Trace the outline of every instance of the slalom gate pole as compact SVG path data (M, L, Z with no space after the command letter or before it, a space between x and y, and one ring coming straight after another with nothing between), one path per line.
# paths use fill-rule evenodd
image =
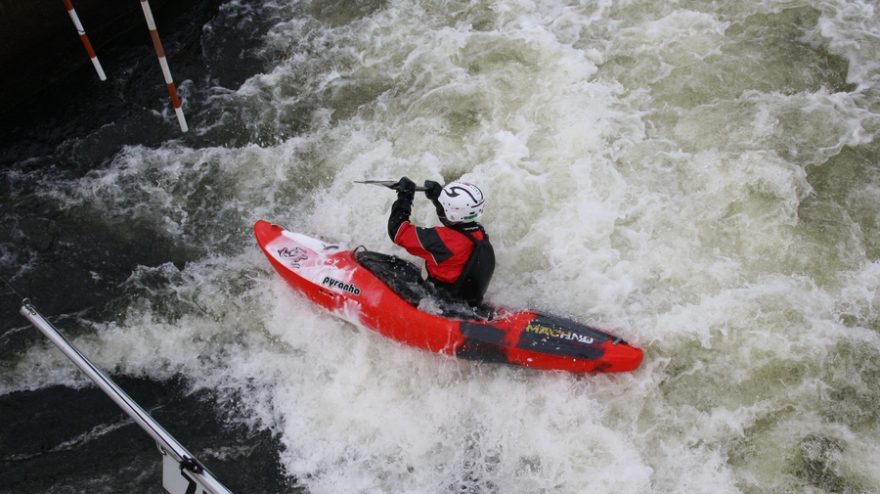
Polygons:
M150 34L165 80L168 92L182 132L187 132L188 126L181 108L181 102L178 96L176 88L173 82L172 78L165 54L157 29L150 6L147 0L140 0Z
M229 490L206 469L172 436L105 374L90 361L25 299L19 312L25 317L57 347L109 397L151 437L155 440L163 457L163 485L170 494L232 494Z
M91 61L101 81L106 81L106 76L81 22L72 4L71 0L63 0L68 13Z

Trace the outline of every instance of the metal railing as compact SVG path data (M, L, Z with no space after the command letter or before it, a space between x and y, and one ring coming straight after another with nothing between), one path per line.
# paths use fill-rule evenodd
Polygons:
M155 440L163 457L163 485L170 494L232 494L229 490L207 470L204 466L127 394L87 358L25 299L20 312L57 347L151 437Z

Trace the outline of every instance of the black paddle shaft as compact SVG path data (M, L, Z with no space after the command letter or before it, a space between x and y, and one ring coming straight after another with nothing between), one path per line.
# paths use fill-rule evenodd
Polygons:
M370 184L379 186L383 186L394 190L398 190L398 181L390 180L367 180L363 181L355 181L355 183ZM413 189L416 191L426 191L427 189L422 186L417 186Z

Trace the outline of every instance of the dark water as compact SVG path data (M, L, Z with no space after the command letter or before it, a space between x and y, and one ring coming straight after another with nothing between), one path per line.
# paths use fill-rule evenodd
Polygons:
M31 392L14 392L0 398L0 411L4 418L0 427L0 435L3 439L3 492L16 493L59 492L162 492L161 458L155 445L136 424L99 390L92 387L77 390L60 385ZM252 429L228 421L223 409L235 407L235 403L219 403L207 392L188 393L188 385L177 380L164 382L118 377L117 382L161 424L199 458L203 459L233 492L295 492L294 485L279 474L279 466L274 453L279 447L269 431Z
M124 146L139 145L151 147L176 138L195 146L208 145L224 137L184 135L168 115L168 101L160 70L145 28L122 33L109 44L99 47L99 56L108 75L106 83L99 82L85 56L80 67L42 91L26 96L18 108L0 116L0 213L3 227L0 231L0 275L12 284L0 286L0 368L10 368L19 354L44 339L18 313L22 296L28 297L69 336L83 333L83 318L99 320L112 317L130 295L119 288L138 265L183 264L199 255L198 249L181 245L172 238L158 238L135 220L120 218L116 225L97 220L87 211L61 208L49 198L35 193L43 181L79 177L106 164ZM16 391L0 397L0 493L84 492L164 492L161 486L161 458L153 442L99 390L91 386L55 386L29 391ZM246 426L229 419L240 405L227 397L220 401L209 391L196 391L181 376L165 381L115 376L116 381L235 492L288 492L296 488L282 475L277 454L281 447L271 432ZM235 10L223 9L217 1L190 0L171 3L155 13L173 75L185 99L188 118L198 123L209 87L234 87L263 66L261 60L248 48L266 29L238 18Z

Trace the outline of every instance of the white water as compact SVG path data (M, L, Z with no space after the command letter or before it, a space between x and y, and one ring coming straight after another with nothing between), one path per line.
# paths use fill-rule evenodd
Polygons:
M180 270L172 265L142 267L127 284L139 294L119 320L96 324L96 333L75 342L103 368L161 379L181 372L198 386L244 396L247 407L230 413L281 434L283 465L311 492L634 492L879 492L880 263L878 145L880 118L880 13L868 2L772 2L710 6L702 2L572 2L538 0L498 2L391 2L353 14L336 5L265 3L264 13L279 18L262 49L279 63L233 92L217 92L227 119L192 125L201 134L220 127L251 137L252 146L195 149L171 142L159 149L127 148L108 168L75 182L46 184L46 190L73 209L104 215L108 223L135 220L209 253ZM484 187L490 199L484 220L498 252L498 270L488 297L498 304L535 307L601 324L647 350L644 366L633 374L581 377L460 361L414 350L328 316L291 291L269 266L249 235L250 225L259 217L341 244L394 252L384 228L393 194L351 182L365 178L402 177L449 180L462 176ZM82 381L59 355L38 346L20 361L3 391ZM414 221L431 225L434 212L423 199L414 210ZM146 289L144 278L167 280L162 289Z

